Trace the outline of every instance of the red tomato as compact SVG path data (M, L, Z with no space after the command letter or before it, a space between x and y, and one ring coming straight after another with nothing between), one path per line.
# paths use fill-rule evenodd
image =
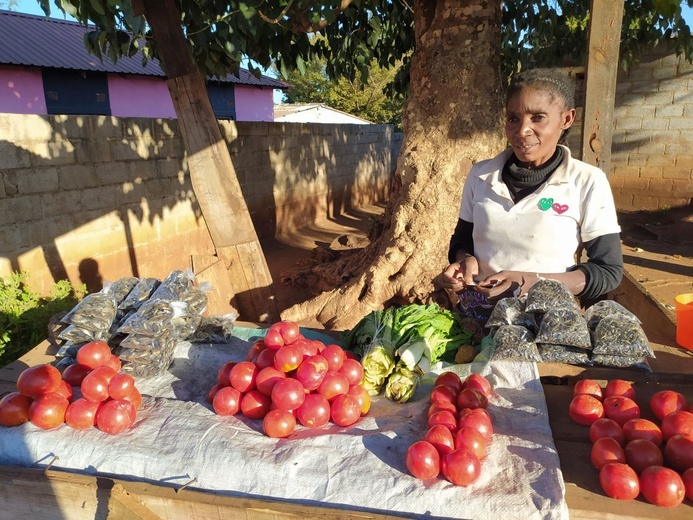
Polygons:
M683 482L685 487L685 495L689 500L693 501L693 467L683 472L681 476Z
M462 390L463 384L461 378L455 372L447 371L449 372L444 372L438 376L435 382L435 386L444 385L450 387L457 394Z
M353 359L358 361L358 358L355 353L349 350L345 350L344 352L345 356L345 359Z
M430 402L433 403L437 401L446 401L452 403L456 406L457 404L457 393L454 389L449 386L445 385L436 385L431 391L430 398Z
M442 425L450 429L452 433L456 432L458 426L458 422L455 416L452 412L446 410L442 410L432 414L428 419L428 424L429 428L435 425Z
M315 355L304 359L297 368L295 377L303 386L305 388L312 391L318 389L329 369L328 361L321 355Z
M129 428L134 422L136 416L136 412L134 406L130 401L122 399L116 399L108 401L101 405L96 414L96 425L99 430L111 435L115 435Z
M271 400L278 408L289 411L298 409L303 403L306 396L305 389L299 380L291 378L285 378L277 382L274 386L271 393Z
M359 385L351 385L346 395L350 395L356 398L359 403L360 407L360 412L362 416L367 414L370 408L371 402L370 396L367 390L363 386Z
M693 467L693 438L688 437L681 435L673 435L667 442L664 449L664 454L669 466L679 472L683 472Z
M663 390L655 393L650 400L650 407L655 417L661 420L671 413L682 410L686 410L688 404L684 396L677 392L669 390Z
M488 443L492 439L493 430L491 418L488 412L482 408L475 409L464 409L460 411L458 419L458 428L471 427L479 431L487 442Z
M42 429L48 430L58 427L64 423L66 410L70 404L66 398L56 393L45 393L35 398L31 404L28 411L29 421L36 426Z
M462 448L466 449L475 455L480 461L485 458L487 449L487 444L485 439L479 431L470 427L462 427L456 432L454 440L454 446L456 450Z
M242 395L237 389L229 386L226 386L219 389L214 396L212 402L215 413L221 416L228 416L235 415L240 410L240 406Z
M272 402L270 397L256 390L251 390L241 397L241 411L245 417L252 419L263 419L266 414L270 411L270 407Z
M337 396L331 404L330 416L333 422L339 426L346 427L355 423L361 417L361 409L357 398L356 398L347 394Z
M36 397L45 393L53 392L57 389L61 382L62 376L60 372L56 367L47 364L43 364L25 369L19 376L16 383L17 389L20 394L29 397Z
M288 345L279 348L276 352L274 359L274 365L277 369L286 373L290 372L298 368L303 359L303 353L300 347L292 345Z
M595 421L590 427L590 439L593 444L598 439L604 437L610 437L616 440L621 446L625 446L625 435L621 426L613 420L608 418L602 418Z
M254 362L262 351L268 348L262 339L258 339L251 346L247 353L246 357L246 361L250 362Z
M270 328L268 329L264 338L264 343L266 347L272 349L277 350L283 346L284 346L284 341L280 333L277 329Z
M90 374L99 375L97 376L104 377L109 383L118 373L114 369L108 366L103 365L96 368L91 371Z
M674 435L684 435L693 438L693 414L683 410L671 413L662 419L661 428L664 441L666 441Z
M23 395L18 392L11 392L3 397L0 401L0 426L4 426L9 427L21 425L29 420L29 409L32 402L32 398Z
M297 410L297 417L299 421L303 426L311 428L321 428L330 420L330 405L326 398L319 393L307 395L302 405Z
M445 410L449 411L455 415L457 414L457 408L456 404L451 403L447 401L435 401L430 404L428 411L428 418L434 413L440 411Z
M97 372L93 369L84 379L80 387L83 397L94 402L100 402L104 401L109 397L108 388L109 383L108 374L103 372ZM107 367L98 367L102 369Z
M258 390L264 394L270 396L274 385L279 381L286 378L286 374L273 367L268 367L259 371L256 377L256 385Z
M130 374L120 373L113 377L109 383L108 388L109 396L113 399L123 399L128 395L135 386L135 380Z
M122 369L122 364L119 358L116 355L112 354L106 357L103 362L102 366L109 367L117 373Z
M291 344L300 348L304 359L311 356L320 354L320 350L316 341L310 340L303 338L298 338Z
M73 388L70 384L63 380L61 381L56 389L54 389L54 392L59 394L66 398L71 403L74 396Z
M349 387L349 383L346 377L338 372L328 371L317 390L322 395L331 402L340 395L348 393Z
M684 484L680 476L674 470L660 466L651 466L644 469L640 475L640 486L643 497L649 502L656 505L664 507L673 507L681 503L685 496L685 491Z
M406 466L409 472L415 477L422 480L431 479L437 477L440 472L441 458L436 448L430 443L426 441L417 441L408 448L406 456Z
M632 384L624 380L619 379L615 379L607 382L603 392L603 398L614 396L623 396L635 400L636 396L635 388L632 385Z
M268 412L264 417L262 425L264 434L272 438L283 438L288 436L293 433L296 427L296 419L291 412L277 408Z
M455 440L451 431L449 428L441 424L436 424L428 429L424 437L424 440L432 444L438 451L441 457L455 449Z
M364 375L363 367L357 360L353 359L347 359L345 358L341 367L337 372L342 374L346 377L349 382L350 386L358 385L362 382Z
M110 348L107 343L100 341L92 341L79 348L76 358L78 363L85 365L92 369L102 366L108 357L109 358L112 354Z
M455 485L464 487L472 483L477 480L480 474L481 467L479 459L472 453L465 449L456 449L442 457L441 470L446 479Z
M600 484L604 492L611 498L622 500L631 500L636 498L640 494L640 489L638 476L632 468L626 464L613 462L607 464L602 467L599 473L599 478Z
M293 343L299 336L300 331L299 327L295 322L287 321L281 321L272 325L270 328L277 330L281 336L285 345Z
M256 377L259 371L255 364L247 361L243 361L238 363L232 367L229 373L229 378L230 384L240 392L245 393L256 388Z
M131 402L136 410L140 409L142 402L142 398L141 394L137 388L133 387L128 395L123 398L124 399ZM209 400L212 402L212 399Z
M327 360L329 367L330 371L338 372L342 366L345 359L344 349L338 345L332 344L327 346L322 350L321 355Z
M663 439L661 430L654 422L641 418L629 419L624 425L623 423L623 434L624 432L626 443L636 439L643 439L651 441L657 446L661 445Z
M654 465L663 465L663 455L661 449L656 445L650 441L642 439L636 439L627 443L624 450L627 463L639 474L647 467Z
M572 420L579 424L589 426L597 420L604 416L604 408L601 402L597 399L591 396L584 394L578 394L572 398L569 408L569 415Z
M65 415L65 421L71 428L79 430L86 429L94 427L96 419L96 414L102 403L90 401L84 398L81 398L76 400L68 406Z
M218 370L217 375L217 379L218 383L222 386L230 386L230 382L229 377L231 369L237 364L234 362L225 362Z
M62 376L63 380L69 384L74 387L79 387L81 384L84 378L92 369L88 366L76 363L67 367L63 372Z
M460 391L457 397L457 406L459 409L470 408L486 408L488 405L488 399L483 393L477 390L467 387Z
M629 420L640 417L640 409L636 402L631 398L623 396L609 396L604 399L603 404L605 416L614 420L622 426Z
M479 374L472 373L464 380L463 384L463 388L469 388L480 391L484 396L489 397L492 393L492 388L490 382L484 377Z
M278 351L271 349L265 349L261 352L260 352L255 361L255 363L259 370L269 367L274 367L274 360L275 356Z
M583 379L578 381L575 385L573 389L573 396L581 394L589 395L601 401L603 397L602 394L602 389L598 382L594 380L590 379Z
M592 446L590 457L591 462L593 466L600 470L607 464L613 462L626 463L626 456L622 447L615 439L608 437L603 437L598 439Z

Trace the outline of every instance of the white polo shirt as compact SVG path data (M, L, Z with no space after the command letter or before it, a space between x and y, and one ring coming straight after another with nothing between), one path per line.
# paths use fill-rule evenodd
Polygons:
M471 170L465 181L459 217L473 223L474 253L479 263L479 281L502 270L544 273L566 272L575 265L575 254L580 244L603 235L620 232L612 192L606 176L600 169L571 157L569 149L563 145L564 157L558 168L536 191L515 204L506 185L502 180L502 170L512 153L510 147L494 158L477 163Z

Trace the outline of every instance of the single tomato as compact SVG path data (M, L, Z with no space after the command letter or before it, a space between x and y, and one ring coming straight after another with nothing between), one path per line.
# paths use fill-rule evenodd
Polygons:
M346 395L350 395L356 398L359 403L361 416L366 415L370 409L371 401L370 395L364 387L360 385L351 385Z
M106 357L103 362L102 365L110 368L117 373L122 369L122 363L117 355L112 354Z
M329 366L327 360L321 355L315 355L304 359L297 368L295 377L303 386L305 388L311 391L317 390L329 370Z
M445 385L437 385L431 390L430 399L430 403L433 403L437 401L446 401L451 403L457 405L457 393L454 389L449 386Z
M70 404L66 398L56 393L51 392L40 395L34 399L29 408L28 416L30 422L41 429L48 430L58 427L64 423L66 410Z
M278 351L271 349L265 349L259 353L255 361L258 371L268 367L274 367L274 359Z
M599 480L603 491L611 498L622 500L631 500L636 498L640 494L639 478L635 471L629 466L623 463L612 462L607 464L602 467L599 473Z
M656 445L650 441L642 439L636 439L627 443L624 449L627 463L639 474L646 468L650 466L663 464L663 455L661 449Z
M683 472L681 476L685 489L685 494L688 499L689 500L693 501L693 467Z
M334 372L338 372L341 368L345 359L344 349L338 345L334 344L330 344L325 347L320 354L327 360L329 366L329 370Z
M256 378L259 371L257 367L254 363L246 361L242 361L232 367L229 373L229 380L232 387L236 388L239 392L244 393L256 389Z
M428 409L428 418L434 413L439 411L446 410L451 412L455 415L457 415L457 408L456 404L446 401L436 401L431 403Z
M620 379L614 379L609 381L608 381L603 391L603 398L615 396L623 396L635 400L636 396L636 390L630 382Z
M627 421L622 427L625 437L626 443L636 439L643 439L651 441L657 446L661 445L663 438L660 428L653 422L643 418L635 418Z
M286 379L286 373L280 371L273 367L266 367L258 372L256 379L256 385L258 390L264 394L270 396L273 388L276 383L281 380Z
M640 475L640 486L643 497L649 502L656 505L664 507L673 507L679 505L683 500L685 496L685 488L682 478L676 472L671 469L660 466L651 466L644 469Z
M364 376L364 372L361 363L354 359L349 359L345 358L340 369L337 371L346 377L349 382L350 386L359 385L362 381Z
M490 383L485 377L477 373L473 373L467 376L463 382L463 388L469 388L477 390L487 397L491 396L493 391Z
M268 348L263 339L258 339L252 344L247 353L245 361L251 362L255 362L261 352Z
M277 329L269 328L266 333L263 340L266 347L272 349L277 350L283 346L284 346L284 341L280 333Z
M99 372L93 369L84 379L80 387L83 397L94 402L101 402L106 400L109 396L108 388L109 382L108 375L110 374L103 371ZM97 368L107 368L102 366Z
M359 401L354 397L347 394L337 396L331 404L330 416L333 422L339 426L346 427L355 423L361 416L361 411Z
M266 414L270 411L270 407L272 402L270 397L256 390L251 390L244 394L241 399L241 411L246 418L253 419L263 419Z
M469 387L462 389L457 396L456 404L459 409L470 408L486 408L488 405L488 399L482 392Z
M693 467L693 438L682 435L674 435L668 439L664 449L664 456L669 466L681 473Z
M621 426L615 420L604 417L597 420L591 425L589 433L591 442L593 443L598 439L604 437L610 437L616 440L621 446L625 446L625 435Z
M77 362L90 368L93 369L103 365L107 358L109 358L112 354L110 348L106 342L100 341L92 341L80 347L77 353Z
M583 379L578 381L575 385L573 389L573 396L581 394L589 395L601 401L603 398L602 392L602 388L598 382L594 380L590 379Z
M605 397L603 404L605 416L614 420L622 426L629 420L640 417L640 411L639 407L635 401L627 396L618 395L614 396Z
M11 427L20 425L29 421L29 409L32 402L32 398L23 395L18 392L11 392L3 397L0 401L0 426Z
M597 439L592 446L590 456L591 464L599 470L601 470L606 464L614 462L626 464L626 455L623 448L621 446L615 439L608 437L604 437Z
M271 410L264 416L262 425L263 431L268 437L275 438L284 438L293 433L296 427L296 419L292 412L276 408L278 409Z
M428 429L424 437L424 440L432 444L438 451L441 457L455 449L455 440L451 431L449 428L441 424L436 424Z
M229 416L237 414L240 409L240 406L242 395L238 390L230 386L224 386L219 389L214 396L212 402L215 413L221 416Z
M330 404L325 397L318 393L306 395L303 403L296 411L298 421L304 426L310 428L321 428L330 420Z
M28 368L22 371L17 380L16 384L18 392L23 395L29 397L36 397L42 394L54 392L62 382L62 376L59 370L54 366L47 364L43 364Z
M491 440L493 432L491 417L487 410L482 408L477 408L475 409L464 409L459 412L458 419L458 428L471 427L479 431L488 443Z
M274 367L283 372L288 373L298 368L303 360L303 353L300 347L293 345L286 345L277 349L274 359Z
M452 433L456 432L458 426L458 422L455 416L452 412L446 410L442 410L435 413L428 417L428 424L429 428L435 425L442 425L450 429Z
M272 325L270 328L277 330L282 338L284 344L287 345L293 343L299 337L300 329L298 325L294 322L288 321L281 321Z
M142 404L142 396L140 392L137 387L133 387L131 390L123 399L128 401L132 403L135 409L135 410L139 410ZM212 401L210 398L210 402Z
M74 429L80 430L95 427L96 415L101 403L88 400L84 398L80 398L71 403L68 407L65 414L65 421L67 425Z
M115 435L129 428L134 422L136 416L136 412L134 406L130 401L122 399L112 399L102 404L98 409L96 415L96 425L99 430L111 435Z
M678 392L667 390L663 390L655 393L651 398L649 403L653 414L654 414L657 419L662 420L671 413L687 409L688 404L684 396Z
M229 377L231 369L237 364L234 362L227 362L219 367L217 374L217 379L218 383L222 386L230 386L230 382Z
M456 449L442 457L441 466L441 471L446 479L455 485L464 487L469 485L478 479L481 469L481 465L479 459L471 452L463 448L461 449Z
M135 381L134 377L126 373L121 373L114 376L110 381L108 385L108 390L109 396L113 399L123 399L130 394L135 385Z
M349 389L349 383L346 377L338 372L329 371L324 377L323 380L317 389L317 392L321 394L331 402L340 395L347 394Z
M486 440L480 432L474 428L470 427L462 427L457 430L454 439L454 445L455 449L464 448L471 452L481 461L486 457L487 447Z
M63 380L62 379L58 387L53 391L56 393L63 396L70 402L72 402L74 395L73 387L70 384Z
M661 423L661 429L664 441L668 441L668 439L675 435L682 435L693 438L693 414L683 410L681 410L665 416Z
M589 426L597 420L604 416L604 408L601 402L594 397L584 394L578 394L572 398L569 408L569 415L572 420L579 424Z
M306 395L305 389L299 380L291 378L285 378L277 382L274 386L271 393L271 401L279 408L288 411L296 410L302 405L305 399Z
M63 371L62 376L63 380L65 381L73 387L79 387L83 380L86 375L91 372L92 369L90 367L77 363L73 363L75 364L70 365Z
M442 373L436 378L434 387L435 386L443 385L448 386L454 390L455 394L459 393L462 389L463 384L461 379L459 375L454 372L448 371Z
M409 472L415 477L421 480L431 479L437 477L440 472L441 458L436 448L430 443L426 441L417 441L408 448L406 455L406 466Z

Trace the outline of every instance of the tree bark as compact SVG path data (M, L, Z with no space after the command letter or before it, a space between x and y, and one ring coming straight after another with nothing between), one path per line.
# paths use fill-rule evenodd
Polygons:
M204 80L193 60L181 26L181 16L173 0L139 0L132 5L147 19L156 40L161 62L168 79L167 83L178 119L185 146L192 185L217 255L225 264L235 294L228 295L229 303L236 307L242 319L249 321L277 321L278 313L272 285L272 279L240 187L230 156L208 96Z
M391 302L429 302L435 293L434 280L446 266L449 240L458 218L463 182L472 164L502 151L504 143L501 122L503 105L500 72L500 39L501 0L417 0L414 7L416 44L410 71L410 93L403 116L404 138L397 163L392 196L385 213L383 232L360 254L348 256L319 271L324 279L331 280L335 288L285 310L282 319L298 321L315 318L326 327L337 330L350 328L371 311Z

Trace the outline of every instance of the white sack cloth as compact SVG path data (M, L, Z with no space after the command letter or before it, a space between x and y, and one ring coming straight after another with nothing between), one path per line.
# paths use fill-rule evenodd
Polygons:
M237 338L229 345L205 345L182 342L176 347L175 361L165 376L137 380L144 399L135 424L125 432L112 436L95 429L76 431L65 425L50 431L43 431L29 423L13 428L0 427L0 463L6 465L45 467L55 455L60 456L51 467L95 475L101 474L180 487L196 477L197 481L189 487L236 496L269 497L310 504L414 517L447 518L511 518L536 519L569 518L559 461L549 425L546 404L535 363L497 363L453 366L463 378L471 369L487 377L497 393L488 408L493 420L494 434L487 458L483 459L480 479L466 488L454 486L441 477L423 482L409 475L404 463L408 446L423 438L427 428L427 409L432 380L425 380L409 403L397 404L381 396L374 398L369 414L347 429L330 423L319 431L300 427L287 439L276 440L262 434L261 421L216 415L207 400L207 392L215 384L218 368L226 361L243 361L251 343Z

